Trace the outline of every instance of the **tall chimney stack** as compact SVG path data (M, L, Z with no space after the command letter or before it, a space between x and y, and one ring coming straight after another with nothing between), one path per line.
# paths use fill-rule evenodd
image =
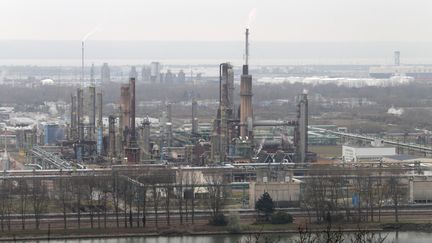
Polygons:
M248 66L249 52L249 30L250 29L246 28L245 37L245 66ZM246 73L248 72L244 73L244 74L248 74Z
M297 138L298 145L297 152L298 162L303 163L307 162L306 154L307 156L308 146L308 103L307 92L305 89L301 95L299 95L299 101L297 109L298 115L298 119Z
M125 151L126 156L128 160L128 163L139 163L140 161L140 150L136 140L135 118L136 117L135 110L135 94L136 96L135 87L135 78L130 78L129 85L130 96L129 105L130 112L129 129L129 133L128 146Z
M245 63L243 66L243 74L241 75L240 92L240 137L243 139L252 139L253 134L252 131L252 127L248 125L253 121L252 95L252 76L248 74L249 45L249 29L246 29L245 38Z
M82 60L81 71L81 87L85 86L84 85L84 41L82 41L82 58L81 62Z

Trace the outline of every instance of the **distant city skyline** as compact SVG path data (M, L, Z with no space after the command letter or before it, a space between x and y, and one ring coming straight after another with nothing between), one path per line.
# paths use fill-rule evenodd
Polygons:
M251 41L250 61L251 65L320 64L394 64L393 52L397 50L401 51L401 64L432 64L432 46L427 42L273 42ZM236 65L242 65L244 53L244 42L240 41L225 42L193 41L109 41L87 40L86 45L86 64L94 63L101 66L103 62L122 64L141 64L153 61L161 61L165 63L189 65L198 64L215 64L228 61ZM76 65L81 64L81 41L10 41L0 40L0 65L14 64L27 65Z
M196 41L239 41L243 39L243 30L247 24L249 12L256 9L256 17L251 26L251 38L255 41L277 41L288 42L311 41L329 41L333 42L346 41L432 41L432 34L429 25L432 21L432 2L427 0L414 0L408 1L396 0L364 0L360 1L348 0L223 0L216 1L196 0L166 0L150 1L128 0L121 1L107 0L103 1L99 0L90 1L84 0L40 0L36 1L16 0L2 0L0 6L0 40L80 40L90 33L88 40L95 40Z

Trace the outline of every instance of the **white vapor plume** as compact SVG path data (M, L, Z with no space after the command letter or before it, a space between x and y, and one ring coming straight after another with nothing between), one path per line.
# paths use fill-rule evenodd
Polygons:
M260 142L259 146L258 144L258 150L257 148L256 154L258 155L262 149L264 144L266 140L266 138L263 138Z
M254 8L250 10L248 17L247 27L248 29L254 20L256 15L256 8Z
M111 15L112 17L112 11L115 6L114 6L108 2L106 5L105 3L101 12L101 16L99 16L94 28L86 34L84 36L82 39L82 42L84 42L91 36L98 32L102 31L104 28L109 19L108 19Z
M101 29L101 27L99 26L97 26L94 28L89 32L82 38L82 42L84 42L92 35L100 31Z

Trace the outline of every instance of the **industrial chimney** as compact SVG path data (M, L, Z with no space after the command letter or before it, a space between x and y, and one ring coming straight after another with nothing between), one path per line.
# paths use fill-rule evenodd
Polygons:
M303 163L305 163L307 159L306 157L308 149L308 103L307 92L305 89L302 94L299 95L299 98L297 110L298 126L296 130L297 130L297 140L298 142L296 150L297 150L297 154L298 162Z
M130 96L129 105L130 112L129 121L128 147L126 148L125 153L128 160L128 163L139 163L140 159L140 150L136 140L135 121L136 116L135 111L135 97L136 93L135 90L135 78L130 78L129 85Z
M252 126L249 125L253 120L252 95L252 76L248 74L249 44L249 29L246 29L245 38L245 63L243 66L243 72L241 76L240 91L240 137L243 139L252 139L253 134L252 131Z

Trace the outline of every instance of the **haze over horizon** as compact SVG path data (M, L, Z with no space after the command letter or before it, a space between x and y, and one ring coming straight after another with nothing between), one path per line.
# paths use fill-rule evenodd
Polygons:
M393 64L393 52L397 50L401 51L401 62L405 64L432 64L432 46L427 42L276 42L251 41L251 65L274 64L284 65L289 64ZM86 44L86 62L98 64L105 62L124 64L140 64L152 61L162 61L172 63L192 64L201 62L203 64L216 64L221 61L231 61L238 64L242 63L244 43L240 41L119 41L110 41L88 40ZM0 65L79 65L81 56L81 41L12 41L0 40ZM50 62L34 59L51 60ZM115 61L122 58L126 61ZM60 61L65 59L73 61Z
M111 0L84 1L48 0L33 1L17 0L3 0L0 12L0 28L2 32L0 40L80 40L87 35L89 40L185 41L241 41L243 37L243 30L247 24L249 12L256 9L256 18L251 24L253 41L280 41L284 42L321 41L357 41L361 42L376 41L432 41L432 33L428 31L432 16L428 13L432 6L432 2L426 0L398 1L384 0L380 1L368 0L359 1L327 0L294 0L290 1L278 0L259 1L243 0L232 1L228 0L210 1L191 0L177 1L168 0L150 1L127 0L119 2Z

